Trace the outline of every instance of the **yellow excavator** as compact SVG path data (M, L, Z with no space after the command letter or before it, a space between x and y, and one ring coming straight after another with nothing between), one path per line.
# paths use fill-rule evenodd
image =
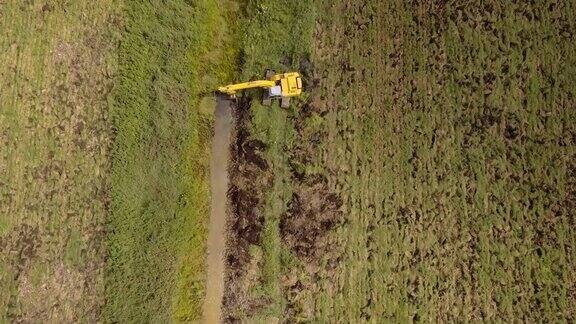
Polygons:
M292 72L277 74L272 70L266 70L265 80L259 80L223 86L218 88L219 92L227 94L234 98L237 91L254 88L262 88L266 89L262 101L263 105L270 106L273 100L271 99L280 98L282 108L287 108L290 104L290 98L301 95L302 89L302 80L300 74L297 72Z

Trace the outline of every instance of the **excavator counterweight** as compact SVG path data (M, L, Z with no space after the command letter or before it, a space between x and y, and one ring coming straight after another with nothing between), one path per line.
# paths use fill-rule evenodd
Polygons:
M266 80L259 80L240 83L223 86L218 88L218 91L229 95L235 97L237 91L255 88L262 88L266 89L263 98L263 105L270 105L273 98L281 98L281 105L284 109L289 106L289 99L292 97L299 96L302 91L302 82L299 72L293 72L276 74L271 70L266 70Z

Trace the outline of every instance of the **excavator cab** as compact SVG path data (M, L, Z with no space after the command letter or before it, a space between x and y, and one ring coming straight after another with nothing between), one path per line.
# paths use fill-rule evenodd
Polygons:
M217 91L234 96L238 90L253 88L265 88L262 101L263 105L270 106L273 99L279 98L281 101L281 108L288 108L290 103L290 98L301 95L302 89L302 80L300 74L297 72L293 72L277 74L272 70L267 70L265 76L265 80L259 80L219 87Z
M281 102L281 107L285 108L289 107L291 97L299 96L302 91L302 81L299 72L292 72L281 74L277 74L272 70L267 70L265 76L267 80L273 81L275 85L269 88L267 92L264 93L262 103L266 106L270 106L272 99L280 98Z

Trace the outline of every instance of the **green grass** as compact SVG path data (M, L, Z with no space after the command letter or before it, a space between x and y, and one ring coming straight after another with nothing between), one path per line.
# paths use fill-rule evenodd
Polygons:
M0 67L0 177L0 322L93 322L98 320L104 300L104 285L103 270L105 259L104 235L109 147L112 135L108 112L107 97L116 68L115 56L118 40L119 1L105 0L97 3L80 1L3 1L0 5L0 28L3 32L0 42L0 57L4 63Z
M116 132L112 161L111 186L112 190L111 213L109 220L109 258L106 274L106 321L187 321L200 319L205 277L205 240L209 203L208 168L212 115L200 114L198 107L202 94L209 94L216 86L234 73L235 52L226 21L233 14L221 8L230 8L227 1L206 0L190 4L186 1L173 0L160 3L127 1L124 8L126 29L120 48L119 75L114 94L112 114Z

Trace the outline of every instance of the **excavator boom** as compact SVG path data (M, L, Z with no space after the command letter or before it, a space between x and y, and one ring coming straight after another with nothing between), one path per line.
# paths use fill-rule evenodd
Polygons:
M258 81L253 81L235 84L233 84L221 87L218 88L218 91L224 93L231 95L235 95L236 91L253 88L270 88L274 86L275 86L275 81L263 80L256 80Z

